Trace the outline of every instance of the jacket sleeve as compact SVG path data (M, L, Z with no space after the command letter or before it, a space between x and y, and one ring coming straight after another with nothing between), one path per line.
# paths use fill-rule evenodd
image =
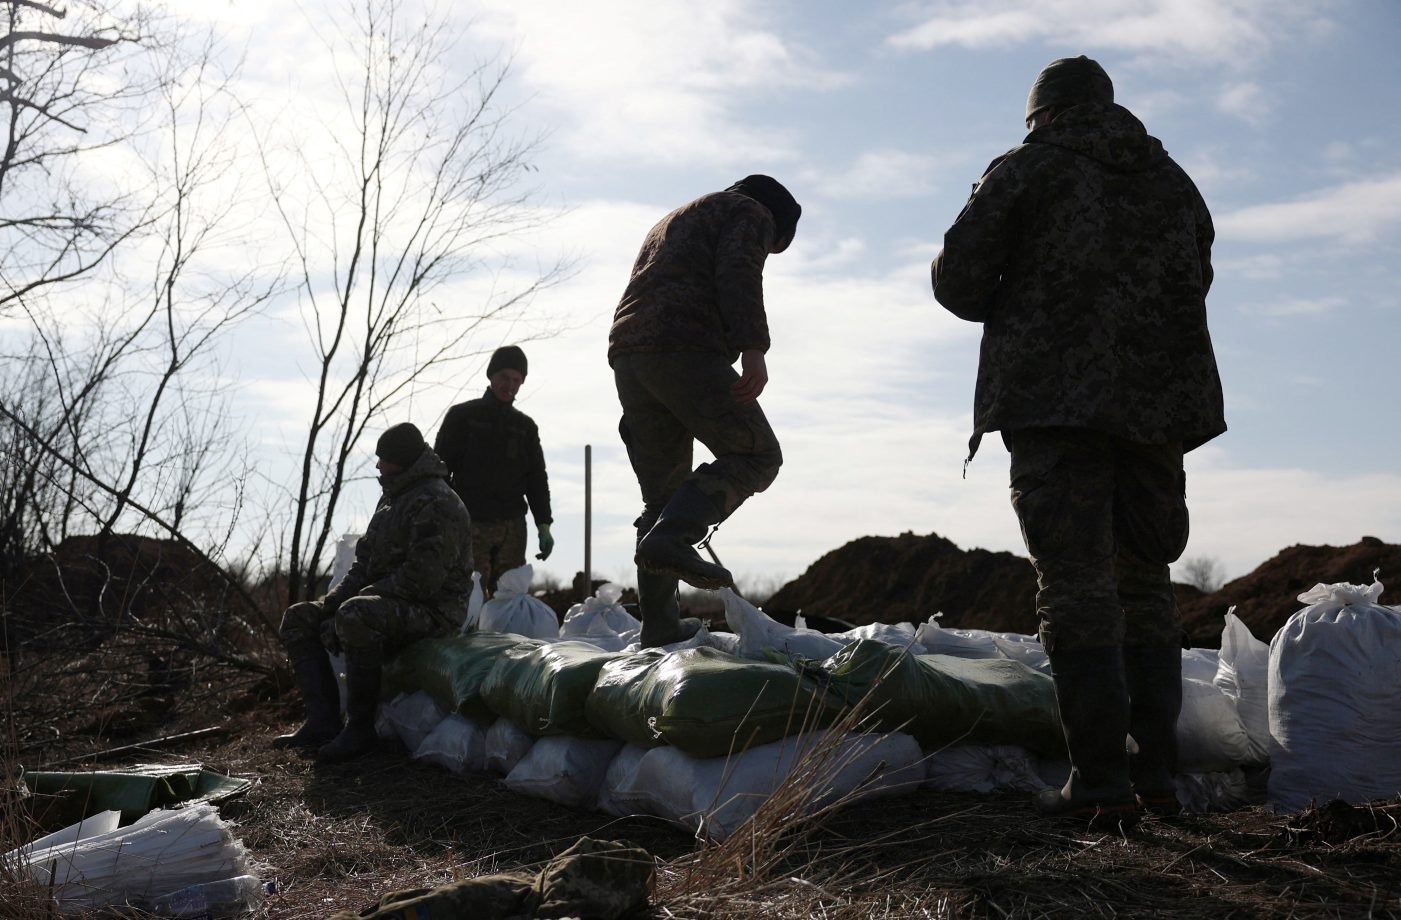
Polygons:
M453 482L456 472L460 469L467 452L468 426L465 419L465 413L460 406L453 406L448 411L435 439L433 449L444 462L449 471L449 483Z
M408 512L404 522L408 531L403 562L392 571L365 587L361 593L385 596L394 596L421 603L433 603L446 578L448 566L454 556L448 543L452 536L435 501L425 500L416 503Z
M724 328L727 346L737 352L754 349L766 352L771 345L763 297L762 274L774 228L772 217L748 210L737 212L721 231L716 243L715 258L715 281L716 302Z
M549 487L544 455L537 428L532 427L528 448L529 459L526 477L526 498L537 527L552 524L551 504Z
M1010 259L1014 240L1013 214L1020 190L1008 161L1010 154L993 161L977 184L957 219L944 236L944 246L931 265L931 281L936 300L957 317L981 323L989 318L1002 275Z

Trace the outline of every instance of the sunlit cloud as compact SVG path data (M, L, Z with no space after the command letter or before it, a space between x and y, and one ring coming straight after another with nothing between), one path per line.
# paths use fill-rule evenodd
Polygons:
M1353 182L1318 191L1293 201L1254 205L1217 217L1215 221L1218 237L1251 242L1275 242L1317 239L1332 239L1348 243L1366 243L1401 224L1401 173L1370 180Z
M879 149L861 152L847 170L839 173L816 177L813 183L817 191L830 198L872 201L925 197L940 185L939 177L951 174L951 165L943 158L895 149Z
M1222 112L1255 125L1261 124L1267 119L1272 107L1269 95L1256 83L1246 82L1229 85L1217 95L1217 107Z
M1336 312L1347 305L1348 301L1340 297L1322 297L1320 298L1288 298L1267 302L1241 305L1237 308L1242 314L1266 317L1285 317L1320 316Z

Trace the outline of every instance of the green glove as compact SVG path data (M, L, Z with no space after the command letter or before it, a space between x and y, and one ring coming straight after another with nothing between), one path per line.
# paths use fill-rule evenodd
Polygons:
M552 552L554 545L554 540L551 534L549 525L538 525L538 540L539 552L536 557L539 560L546 560Z

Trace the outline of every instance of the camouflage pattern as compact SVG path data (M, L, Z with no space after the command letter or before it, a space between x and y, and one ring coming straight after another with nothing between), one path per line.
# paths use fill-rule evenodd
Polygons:
M1011 496L1038 579L1037 607L1041 639L1048 652L1121 645L1180 647L1183 626L1169 577L1169 564L1179 558L1187 543L1189 528L1181 445L1144 445L1092 431L1071 429L1023 429L1002 434L1011 455Z
M781 447L757 401L737 403L730 387L739 376L724 356L683 352L667 354L624 354L613 358L615 381L623 413L619 428L642 493L645 511L637 523L640 535L646 532L684 480L692 478L725 519L750 496L767 488L775 479L782 462ZM715 459L692 470L694 440L708 447Z
M451 406L435 439L434 449L447 466L450 482L465 504L474 523L499 522L524 517L528 506L537 526L552 524L550 494L544 456L536 423L513 405L496 398L489 387L483 397Z
M646 851L620 841L603 841L584 837L534 875L521 872L496 873L428 889L414 889L387 894L374 905L357 913L346 910L332 915L332 920L426 920L430 918L478 918L496 920L561 920L569 917L593 920L618 920L646 906L654 870L653 858Z
M970 456L986 431L1055 426L1085 428L1144 444L1181 443L1188 451L1225 431L1221 385L1207 325L1205 298L1213 278L1210 256L1214 230L1207 207L1191 180L1129 111L1109 102L1072 106L991 164L944 240L944 247L931 266L935 298L956 316L984 324Z
M714 353L734 362L743 350L768 351L770 340L762 292L762 271L776 234L775 221L768 208L741 193L725 191L705 195L673 211L652 228L643 243L610 329L608 355L611 364L621 354L688 351Z
M483 587L488 593L494 592L499 577L502 573L526 564L527 526L524 516L512 519L496 521L479 521L474 518L472 523L473 545L476 569L481 574Z
M471 589L472 553L471 522L464 504L448 484L445 466L433 450L427 449L406 471L381 477L382 496L363 536L357 541L354 561L344 578L321 601L295 605L283 616L283 640L320 637L320 622L334 615L335 632L345 650L360 653L362 660L376 659L423 635L451 631L462 623Z

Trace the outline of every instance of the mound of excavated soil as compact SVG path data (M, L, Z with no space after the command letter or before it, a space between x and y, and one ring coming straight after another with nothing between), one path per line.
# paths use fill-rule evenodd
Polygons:
M823 556L798 578L782 587L763 607L775 615L794 612L844 620L856 625L874 622L923 622L938 611L944 627L973 628L1032 634L1036 631L1034 570L1026 557L977 549L964 550L937 534L918 536L908 532L896 537L861 537ZM1211 647L1219 645L1225 614L1231 607L1257 638L1267 641L1301 605L1297 595L1318 583L1370 584L1377 569L1385 585L1390 574L1393 583L1382 597L1382 604L1401 603L1401 546L1364 536L1358 544L1346 547L1296 545L1285 550L1250 573L1207 595L1187 585L1175 585L1188 637L1193 645Z

